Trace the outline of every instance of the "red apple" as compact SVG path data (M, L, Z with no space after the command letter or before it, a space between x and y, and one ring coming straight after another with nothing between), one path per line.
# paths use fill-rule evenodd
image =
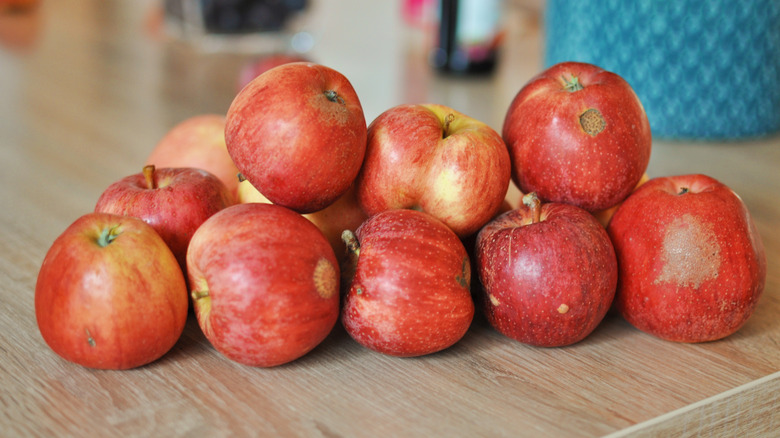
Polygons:
M225 134L227 148L235 164L247 180L274 204L285 206L301 213L308 213L325 208L345 193L353 182L362 164L366 145L366 122L358 97L348 79L333 69L312 63L296 62L281 65L265 72L253 80L237 94L228 111Z
M530 80L517 94L508 109L503 127L503 136L513 161L512 176L523 193L536 192L543 201L570 203L592 212L612 207L627 197L640 180L648 165L651 152L651 130L642 104L628 83L618 75L590 64L567 62L552 66Z
M90 212L76 220L54 242L46 255L38 275L35 291L35 314L42 337L52 350L65 359L86 367L104 369L129 369L147 364L161 357L173 347L182 333L188 313L187 287L181 270L171 251L153 228L137 218Z
M641 330L667 340L683 342L702 342L720 339L737 331L751 316L764 288L766 275L766 258L763 245L748 210L740 198L726 185L706 175L683 175L655 178L645 183L626 199L614 214L607 229L614 244L620 266L615 306L628 322Z
M386 211L370 217L355 232L345 231L344 236L353 257L349 283L342 312L342 322L350 336L366 347L384 354L407 357L425 355L445 349L459 341L467 331L474 316L474 305L470 292L470 264L465 248L456 235L443 223L429 214L412 210L399 209Z
M526 344L544 347L566 346L580 341L589 335L603 319L610 307L615 294L617 279L617 263L615 253L606 231L590 213L570 204L552 203L542 204L533 192L523 197L523 205L494 219L479 232L477 239L477 263L484 294L484 310L488 321L498 332Z
M213 175L201 169L189 168L165 168L157 169L152 165L146 165L142 172L122 178L109 186L101 195L96 204L95 211L137 217L142 219L156 230L171 249L179 262L182 269L186 269L186 253L189 242L196 229L213 214L234 203L234 199L222 182Z
M159 168L178 167L189 167L202 169L211 173L223 182L232 196L236 197L238 188L238 170L227 151L224 137L225 127L225 115L203 114L191 117L177 124L161 138L146 160L146 164L153 165Z
M499 135L487 125L445 106L432 104L410 105L397 106L386 111L374 120L369 127L365 162L357 180L358 202L367 214L373 215L386 210L404 208L421 210L441 220L461 237L475 233L497 213L507 193L510 181L510 161L506 146Z
M261 56L247 63L240 71L237 85L239 91L255 78L261 74L277 66L294 62L307 62L310 60L301 54L287 53L273 53Z
M247 203L228 207L207 220L193 236L187 256L187 263L194 307L200 327L207 338L218 351L231 360L250 366L271 367L292 361L304 355L324 340L339 318L339 266L332 249L317 227L294 211L273 204Z

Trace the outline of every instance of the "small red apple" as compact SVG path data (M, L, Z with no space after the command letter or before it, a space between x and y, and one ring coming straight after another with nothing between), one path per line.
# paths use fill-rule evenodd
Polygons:
M617 282L617 262L613 247L605 230L591 214L576 206L559 203L541 204L534 192L523 196L523 205L498 217L485 226L478 234L476 248L479 276L483 289L484 311L488 321L498 332L526 344L544 347L566 346L580 341L589 335L603 319L612 304Z
M147 364L161 357L173 347L183 331L188 312L187 288L183 274L173 254L153 228L137 218L90 212L76 220L54 242L46 255L38 275L35 291L35 308L37 323L43 338L52 350L65 359L86 367L104 369L129 369Z
M239 172L227 150L224 137L225 127L225 116L216 114L201 114L187 119L177 124L164 135L156 145L147 158L146 165L154 165L159 168L180 167L191 167L205 170L217 177L225 184L232 196L236 197L239 182L238 177Z
M729 187L709 176L696 174L654 178L642 185L622 203L611 219L607 229L615 247L619 263L619 280L615 306L628 322L641 330L667 340L683 342L702 342L720 339L737 331L751 316L764 289L766 274L766 256L760 236L744 203Z
M302 213L308 213L325 208L345 193L353 182L362 164L366 145L366 124L362 108L357 95L347 78L333 69L313 63L293 62L272 68L254 79L238 93L228 110L225 135L228 151L234 162L245 178L267 198L275 204L284 206Z
M508 109L503 127L503 135L513 162L512 176L523 193L535 192L543 201L570 203L592 212L612 207L627 197L637 184L648 166L651 150L651 130L643 106L631 87L622 77L590 64L571 62L565 62L553 66L531 79L517 94Z
M338 320L340 271L332 248L317 227L294 211L272 204L246 203L228 207L208 219L193 236L187 256L187 263L194 307L200 327L207 338L218 351L231 360L250 366L271 367L292 361L306 354L324 340Z
M462 237L475 233L497 213L507 193L510 181L510 161L506 146L500 136L488 125L445 106L432 104L410 105L396 106L384 112L372 122L368 129L368 140L365 161L357 180L358 202L367 214L373 215L385 210L403 208L418 209L430 214L442 221Z
M389 355L409 357L430 354L447 348L459 341L467 331L474 316L474 305L470 292L470 264L465 248L456 235L442 222L426 213L412 210L399 209L386 211L370 217L355 232L345 231L344 238L351 250L352 264L342 315L342 322L350 336L359 343L375 351Z
M142 219L156 230L171 249L179 262L182 269L186 269L186 253L189 242L196 229L213 214L232 204L234 200L223 183L213 175L201 169L189 168L156 168L152 165L146 165L142 172L122 178L109 186L101 195L96 204L95 211L137 217Z

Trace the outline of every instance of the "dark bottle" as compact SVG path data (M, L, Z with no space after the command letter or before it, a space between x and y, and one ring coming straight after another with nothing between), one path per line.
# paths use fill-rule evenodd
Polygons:
M435 69L444 72L464 74L488 74L494 71L497 62L498 50L502 37L500 26L502 0L439 0L439 22L437 43L430 55L430 62Z

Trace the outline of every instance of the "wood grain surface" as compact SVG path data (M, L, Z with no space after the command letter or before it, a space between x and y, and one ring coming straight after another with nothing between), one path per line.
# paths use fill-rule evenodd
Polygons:
M616 315L609 315L591 336L571 347L548 349L525 346L500 335L478 316L463 340L451 348L430 356L403 359L380 355L358 345L339 327L315 350L295 362L269 369L245 367L221 357L204 337L191 317L178 344L163 358L147 366L129 371L96 371L63 361L46 346L37 329L33 301L37 271L50 244L76 218L92 210L100 193L113 181L138 171L156 142L175 124L193 115L225 112L235 93L239 72L253 54L209 51L167 35L156 17L154 1L80 0L42 2L32 17L22 15L29 36L0 32L0 285L0 436L346 436L514 436L777 436L780 429L780 227L780 140L777 136L737 142L654 141L649 176L703 172L729 185L742 197L753 216L766 248L768 267L766 287L755 314L739 332L721 341L691 345L666 342L637 331ZM541 2L514 1L506 17L512 23L500 69L492 78L471 80L433 75L424 62L419 35L405 27L394 1L325 0L314 2L309 23L316 41L311 58L341 71L352 80L369 120L398 103L430 101L450 105L499 129L511 97L541 66Z

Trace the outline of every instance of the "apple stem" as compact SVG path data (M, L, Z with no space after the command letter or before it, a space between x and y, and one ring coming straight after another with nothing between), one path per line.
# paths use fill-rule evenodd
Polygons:
M682 195L687 193L689 192L689 188L687 187L682 187L679 192L678 195Z
M143 167L143 173L146 182L149 189L155 189L156 185L154 180L155 166L153 165L147 165Z
M350 230L344 230L341 235L342 240L346 246L346 252L347 258L342 262L341 277L342 279L341 284L342 292L346 292L350 288L357 271L357 268L360 251L360 245L358 240L354 233Z
M244 173L239 172L237 175L238 182L240 183L246 181L246 177L242 174Z
M97 240L98 245L101 247L105 247L109 245L112 241L118 237L119 233L115 231L116 227L107 227L102 229L100 234Z
M194 301L196 301L209 296L209 291L207 290L194 290L191 292L191 296Z
M571 75L568 80L565 75L562 75L561 78L563 82L564 86L564 90L570 92L574 92L584 89L583 85L579 81L578 77Z
M446 138L449 134L449 131L451 123L455 120L455 116L453 113L449 113L445 118L442 138Z
M524 205L531 209L532 215L532 223L536 223L540 222L541 218L541 202L538 196L534 191L523 196L522 201Z
M335 102L341 104L345 104L345 100L340 96L339 96L337 92L333 90L326 90L324 93L327 99L331 101L331 102Z

